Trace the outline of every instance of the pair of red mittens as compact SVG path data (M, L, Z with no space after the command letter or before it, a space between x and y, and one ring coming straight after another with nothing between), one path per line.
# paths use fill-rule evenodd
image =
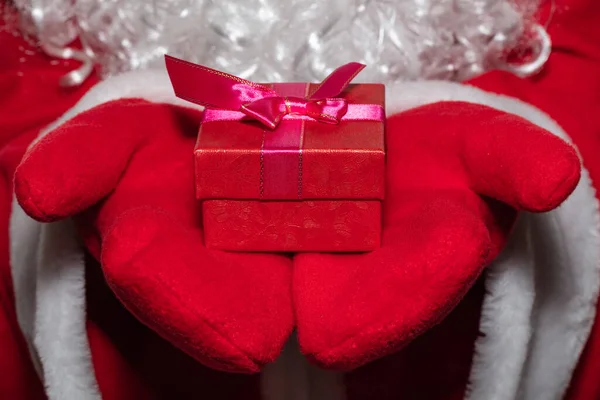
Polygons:
M123 99L101 105L73 118L45 136L29 150L17 170L14 183L18 202L30 216L45 223L74 215L89 251L101 261L107 281L117 296L134 315L173 344L208 366L232 372L255 372L276 358L295 325L302 350L312 361L326 368L350 369L396 351L442 319L454 307L505 243L518 211L547 211L559 205L574 189L579 179L580 162L574 149L550 133L514 115L470 103L442 102L420 107L389 117L387 131L387 183L382 248L366 254L298 254L292 258L281 255L229 253L204 248L200 208L194 195L192 155L200 116L198 111L135 99Z

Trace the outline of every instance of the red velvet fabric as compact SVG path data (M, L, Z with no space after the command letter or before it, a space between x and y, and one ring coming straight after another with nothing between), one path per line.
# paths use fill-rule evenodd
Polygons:
M264 365L277 357L293 326L290 286L292 260L281 255L230 253L210 250L204 247L200 206L194 195L194 171L192 159L200 112L132 99L110 102L80 114L40 140L25 156L15 173L15 193L23 208L36 219L48 221L86 211L78 217L86 244L96 259L101 260L107 281L117 296L132 313L162 336L203 363L214 368L238 372L256 372Z
M250 398L257 395L257 378L213 372L200 365L141 324L127 311L106 286L98 265L92 259L88 264L88 334L92 347L94 363L102 393L105 399L138 398L175 398L200 393L208 398ZM595 24L600 11L594 0L557 1L557 8L550 28L556 47L546 74L537 79L521 81L504 74L492 74L473 83L488 89L515 95L544 109L564 127L574 139L595 182L600 178L600 162L595 154L600 146L598 135L600 124L594 111L600 101L600 79L598 75L599 35ZM371 363L347 375L349 399L457 399L462 397L472 355L472 344L477 335L479 310L483 289L479 281L448 317L395 354ZM55 85L56 78L65 71L65 65L52 66L39 54L22 66L15 62L24 43L2 32L0 38L3 50L0 77L3 87L0 132L1 149L0 162L6 179L2 191L4 198L0 204L5 225L10 205L10 177L26 146L39 128L72 104L86 88L70 93L61 92ZM11 399L44 398L16 323L8 262L7 236L5 232L2 238L1 287L0 347L4 355L0 360L0 393ZM600 397L597 376L600 370L600 334L597 323L572 383L569 399L586 400ZM151 221L139 231L149 234L160 223L160 214L157 222ZM136 257L141 260L162 256L151 251ZM138 210L135 216L147 222L148 210ZM17 118L18 110L26 106L32 113ZM133 272L118 276L123 280L135 275L137 269L134 265ZM146 290L156 282L141 282ZM503 211L492 215L512 212L500 205ZM167 232L177 236L181 233L176 230ZM500 240L506 227L501 225ZM113 273L123 273L117 267ZM100 242L90 239L88 243Z
M557 206L574 188L579 179L579 162L575 151L555 136L518 117L478 105L456 102L441 102L413 109L388 119L387 150L387 180L382 248L360 255L302 254L295 255L293 287L300 347L306 355L325 368L351 369L395 352L442 320L469 290L485 266L496 256L506 240L516 210L547 211Z

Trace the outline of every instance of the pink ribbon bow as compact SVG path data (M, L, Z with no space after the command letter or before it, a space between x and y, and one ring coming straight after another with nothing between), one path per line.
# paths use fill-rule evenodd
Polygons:
M348 111L348 105L346 99L338 97L347 87L354 78L366 66L360 63L352 62L338 68L327 77L323 81L313 93L305 97L295 97L281 96L274 90L262 85L222 72L174 58L170 56L165 56L166 65L175 93L178 97L203 106L220 109L240 112L272 129L276 127L285 115L298 115L307 116L317 121L327 123L338 124Z

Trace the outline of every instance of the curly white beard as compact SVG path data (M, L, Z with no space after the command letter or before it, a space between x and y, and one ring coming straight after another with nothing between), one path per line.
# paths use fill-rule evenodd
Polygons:
M362 80L386 82L425 78L461 80L502 65L505 52L523 43L524 33L530 25L539 0L477 0L152 0L15 0L23 15L29 16L24 25L29 32L35 34L42 43L64 46L76 38L80 39L95 62L99 64L105 77L126 70L144 68L162 63L162 54L167 53L257 81L308 80L321 79L334 68L348 61L360 61L369 66L361 75Z

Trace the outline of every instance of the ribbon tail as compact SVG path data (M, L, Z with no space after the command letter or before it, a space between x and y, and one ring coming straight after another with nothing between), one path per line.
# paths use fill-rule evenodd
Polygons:
M309 103L308 108L308 115L312 117L318 121L333 124L338 124L342 118L346 113L348 109L348 105L345 99L327 99L316 101L318 102Z
M242 105L265 97L277 96L274 91L266 87L244 79L199 65L165 55L165 65L176 96L196 104L214 108L230 110L239 110Z
M310 95L309 100L318 100L337 97L345 90L350 83L366 66L362 63L352 62L339 67L335 70L327 77L326 77L314 92Z

